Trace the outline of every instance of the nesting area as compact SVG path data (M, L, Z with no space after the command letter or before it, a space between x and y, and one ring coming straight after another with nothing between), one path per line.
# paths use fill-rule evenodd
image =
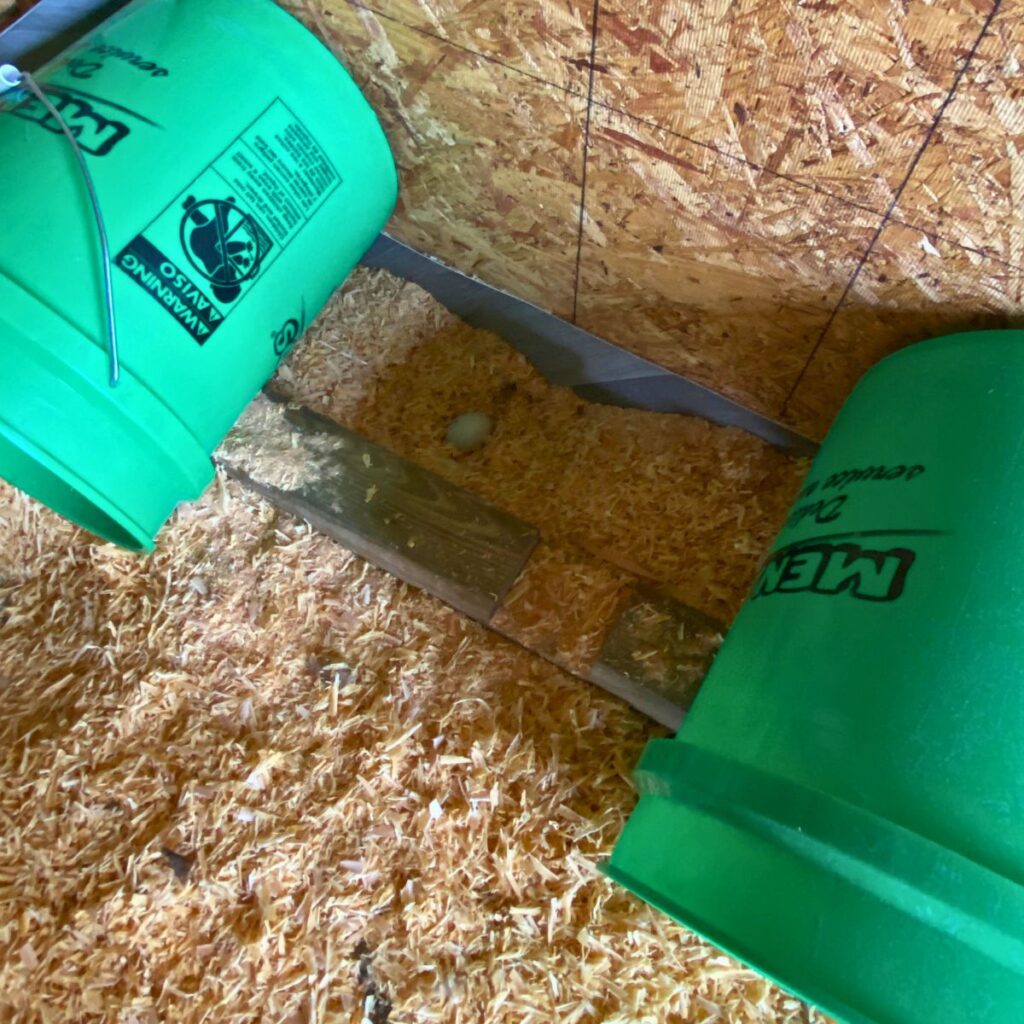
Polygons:
M773 535L778 529L808 466L738 429L717 427L700 418L658 414L584 402L570 391L549 385L518 352L495 335L469 327L417 286L382 271L359 270L337 295L275 381L295 398L540 528L544 540L572 544L602 559L669 585L682 601L727 620L736 612ZM462 454L445 441L451 421L467 412L484 413L495 423L491 437L479 451Z
M629 775L646 741L661 731L625 704L384 573L221 477L200 501L179 510L151 556L139 557L98 543L7 486L0 487L0 735L3 779L0 788L0 1021L295 1021L395 1022L646 1021L806 1022L823 1018L600 876L599 870L635 801ZM806 467L748 435L689 418L590 405L547 384L503 341L463 325L416 286L362 269L332 301L277 378L296 398L537 526L545 543L570 545L666 585L695 608L725 617L734 613ZM451 421L467 411L488 415L494 430L478 449L461 453L445 440Z
M318 33L351 72L384 124L402 176L401 197L388 231L397 238L652 361L725 393L811 436L821 437L860 376L883 356L917 340L963 330L1020 325L1024 319L1024 251L1021 247L1022 32L1020 0L904 0L900 2L763 3L758 0L614 0L523 3L518 0L279 0Z

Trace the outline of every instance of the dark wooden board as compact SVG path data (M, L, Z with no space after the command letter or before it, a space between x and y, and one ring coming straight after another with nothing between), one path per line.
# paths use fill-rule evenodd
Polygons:
M588 672L591 680L621 697L662 724L676 730L697 692L721 642L724 626L709 616L674 599L640 587L636 590L608 635L598 659Z
M528 560L537 540L536 530L479 498L308 409L271 400L266 394L257 398L215 455L226 473L269 499L276 507L296 515L380 567L434 595L478 621L488 621Z
M539 544L536 529L453 484L328 419L269 391L255 400L214 456L227 474L268 499L276 508L300 517L369 561L426 591L560 667L619 696L641 712L673 730L678 728L720 644L723 625L706 615L656 591L632 573L571 549Z

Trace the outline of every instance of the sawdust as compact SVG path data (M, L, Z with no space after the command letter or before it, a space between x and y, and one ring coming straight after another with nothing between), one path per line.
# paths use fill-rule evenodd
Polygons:
M665 583L683 601L727 621L734 615L757 571L758 562L782 522L808 466L743 431L715 426L700 418L650 413L583 402L571 391L549 385L519 353L497 336L467 326L438 304L428 293L383 271L359 269L314 324L277 381L292 396L538 527L546 541L573 545L637 574ZM458 454L444 439L450 422L469 409L485 413L495 421L494 435L478 452Z
M628 776L646 740L657 731L623 704L492 634L220 479L200 502L179 512L151 556L138 557L99 544L4 485L0 487L0 676L1 680L0 1019L30 1022L352 1021L398 1022L663 1021L805 1022L805 1008L598 875L634 799Z
M331 473L316 455L328 455L346 446L342 438L316 434L304 436L300 445L297 433L286 418L286 406L269 401L260 394L246 409L218 449L228 460L237 459L244 461L254 482L286 491L295 490L318 482ZM341 462L335 464L335 472L341 472Z
M661 731L620 702L394 579L220 477L201 501L178 512L152 555L140 558L100 544L0 483L0 1019L22 1022L362 1022L750 1022L804 1024L818 1015L598 875L635 801L629 777L645 742ZM800 469L754 440L695 421L592 408L543 383L506 345L466 329L408 285L362 271L331 305L281 379L318 407L543 527L545 531L679 584L703 606L733 605ZM605 559L546 560L591 600L573 612L587 658L624 585ZM497 434L479 453L456 457L442 442L448 420L468 407L494 414ZM509 607L534 632L546 629L530 591ZM275 480L302 479L283 439Z
M491 627L574 673L584 676L597 659L609 627L628 599L634 577L583 552L539 543L517 581L490 622Z

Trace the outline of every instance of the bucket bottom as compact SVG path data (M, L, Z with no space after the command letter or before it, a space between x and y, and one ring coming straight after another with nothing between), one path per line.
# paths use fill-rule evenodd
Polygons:
M799 996L849 1024L918 1024L922 1021L984 1021L988 1024L1018 1024L1024 1000L1024 885L860 807L675 739L650 742L636 773L642 796L616 847L606 873L650 903Z
M123 515L116 519L75 485L67 471L48 469L47 458L40 453L33 456L26 453L27 443L23 440L19 443L7 438L6 425L0 423L0 465L8 482L66 518L101 538L132 550L145 550L152 544L142 529L124 520Z
M116 388L108 383L108 358L105 346L87 337L22 288L0 275L0 476L101 538L134 550L152 550L155 534L180 502L196 499L214 478L210 454L166 401L134 373L131 359L122 362L122 379Z

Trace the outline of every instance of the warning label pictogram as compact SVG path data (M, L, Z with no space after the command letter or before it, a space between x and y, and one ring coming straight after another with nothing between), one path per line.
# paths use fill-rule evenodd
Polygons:
M163 306L193 339L203 345L341 182L339 174L319 144L283 101L277 99L174 199L117 255L117 265Z

